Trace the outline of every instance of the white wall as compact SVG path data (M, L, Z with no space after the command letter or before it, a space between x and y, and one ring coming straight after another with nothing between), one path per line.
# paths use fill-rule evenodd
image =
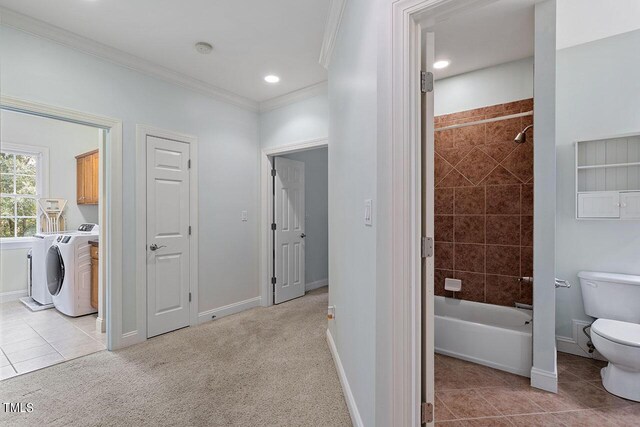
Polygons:
M438 80L434 84L434 112L436 116L525 99L533 98L533 57L515 61Z
M271 148L310 140L328 138L328 100L326 92L270 111L260 113L260 143L262 148Z
M64 213L66 229L71 230L77 229L80 224L88 222L93 223L98 223L98 205L77 205L76 200L76 155L98 149L100 133L98 129L82 125L36 116L2 110L0 114L2 125L1 133L3 142L26 145L36 145L49 148L49 175L46 179L49 183L49 193L44 197L61 198L66 199L67 203Z
M557 51L557 165L558 174L557 189L557 275L576 284L570 289L562 289L557 291L557 335L571 337L571 319L591 320L584 312L577 272L581 270L589 270L635 274L640 274L640 221L575 220L575 178L574 141L631 132L640 132L640 80L637 75L640 68L640 56L637 51L640 44L640 30L637 30ZM558 28L573 24L573 18L558 22ZM620 19L625 23L626 17L621 15Z
M306 284L327 280L328 276L328 148L321 148L285 155L286 158L303 162L305 166L305 279Z
M601 0L563 0L558 2L557 9L558 26L557 31L557 48L561 49L582 44L631 31L640 29L640 2L636 0L617 0L613 1Z
M209 310L258 296L258 171L258 121L257 114L145 75L55 43L4 26L0 28L1 88L4 94L121 119L124 127L123 264L123 333L136 329L135 261L134 251L135 243L135 125L139 123L195 135L199 138L200 237L199 274L199 312ZM249 211L249 222L241 222L241 210Z

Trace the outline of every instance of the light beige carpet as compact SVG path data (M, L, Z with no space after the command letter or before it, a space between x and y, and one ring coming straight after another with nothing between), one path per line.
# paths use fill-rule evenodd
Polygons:
M0 402L33 402L33 413L7 414L0 405L0 425L63 426L127 425L132 426L154 425L201 426L351 426L350 419L333 362L325 339L327 292L324 288L311 292L302 298L268 308L258 308L150 339L144 343L115 352L104 351L0 382Z

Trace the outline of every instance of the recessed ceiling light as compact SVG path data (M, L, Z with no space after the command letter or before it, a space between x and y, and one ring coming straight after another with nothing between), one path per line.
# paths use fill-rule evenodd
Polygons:
M278 76L274 75L268 75L264 77L264 80L269 83L277 83L281 80L280 79Z
M195 48L198 53L203 54L209 54L213 50L213 46L209 43L205 42L199 42L195 44Z
M446 60L438 60L440 61L436 61L433 65L435 69L442 69L447 67L450 63L450 61Z

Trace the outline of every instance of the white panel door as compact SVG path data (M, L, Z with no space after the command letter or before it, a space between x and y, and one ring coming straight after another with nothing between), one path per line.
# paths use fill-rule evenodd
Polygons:
M303 162L278 157L274 159L274 166L276 170L274 200L276 229L274 238L275 250L274 270L276 282L274 286L274 303L276 304L305 295L305 260L304 256L305 204L304 194L305 184L305 171Z
M421 335L417 336L422 338L421 352L422 366L420 367L422 380L421 391L416 391L418 396L422 395L422 402L435 403L435 373L434 312L434 256L422 258L421 285L422 312L421 317ZM434 203L434 101L434 92L427 92L422 98L422 110L421 179L421 209L422 213L421 224L421 236L428 238L434 238L434 218L435 214ZM425 43L421 48L422 56L422 70L433 73L434 54L435 50L434 33L427 33Z
M640 192L620 192L620 219L640 219Z
M147 336L150 337L188 326L190 317L189 286L190 263L189 242L189 211L190 175L188 166L189 156L189 144L155 137L147 136L147 143L147 286Z

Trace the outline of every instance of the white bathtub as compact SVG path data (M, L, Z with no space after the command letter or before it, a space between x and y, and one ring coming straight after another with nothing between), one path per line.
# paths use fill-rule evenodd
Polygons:
M435 344L436 352L516 374L529 377L532 364L532 310L527 310L435 296Z

